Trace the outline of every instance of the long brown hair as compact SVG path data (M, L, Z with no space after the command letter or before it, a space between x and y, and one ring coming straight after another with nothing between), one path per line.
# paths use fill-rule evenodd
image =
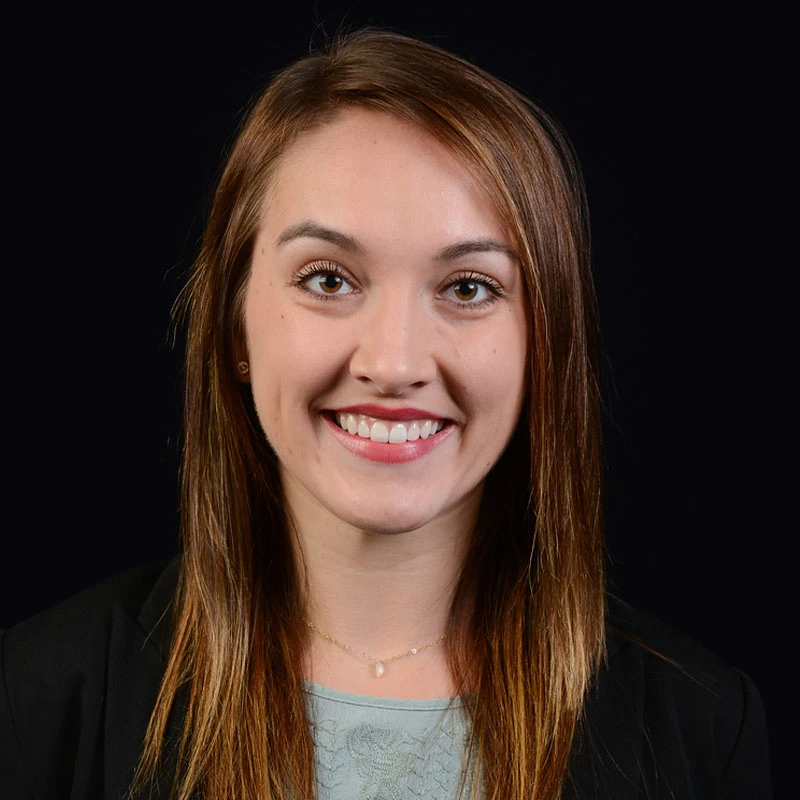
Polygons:
M336 41L327 53L306 57L280 73L254 104L236 140L217 187L201 250L185 295L188 318L182 510L183 553L171 650L135 780L141 788L168 762L174 771L174 797L187 800L193 792L215 800L311 798L315 795L314 752L303 699L301 661L305 640L299 583L290 545L276 462L256 418L249 386L237 379L236 364L243 355L242 303L254 241L277 162L298 136L352 106L384 112L414 124L442 142L479 180L506 224L521 260L530 313L530 384L522 415L508 448L488 476L481 513L451 609L447 655L472 720L471 756L489 800L557 800L567 777L570 751L589 685L604 650L604 558L600 506L599 413L592 344L594 324L587 221L581 178L568 144L550 119L517 92L465 61L428 44L390 33L363 31ZM181 737L167 746L164 739L178 694L187 692Z

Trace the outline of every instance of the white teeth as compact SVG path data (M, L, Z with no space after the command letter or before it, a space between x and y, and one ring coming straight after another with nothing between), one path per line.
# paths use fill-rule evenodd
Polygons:
M397 444L404 443L407 439L407 433L406 426L402 424L397 424L392 426L391 430L389 434L388 441L393 444Z
M386 443L389 441L389 432L387 426L382 422L377 422L373 424L370 435L370 439L375 442Z
M380 443L402 444L408 441L415 441L419 439L426 439L443 429L445 421L428 419L414 421L409 424L377 420L373 418L345 413L336 412L334 416L339 427L351 434Z

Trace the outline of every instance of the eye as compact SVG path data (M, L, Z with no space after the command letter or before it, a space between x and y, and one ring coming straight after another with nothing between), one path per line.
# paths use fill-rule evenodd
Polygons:
M465 273L453 277L447 284L442 293L445 298L454 302L459 305L468 307L472 309L486 307L505 295L502 286L494 280L485 275L477 273Z
M312 284L320 289L323 293L330 294L338 293L346 284L343 278L336 274L332 273L326 273L316 276Z
M462 281L451 286L452 291L458 300L465 301L471 301L477 298L482 287L484 290L486 288L474 281Z
M308 264L299 271L293 283L304 291L321 299L327 299L352 293L356 291L352 285L349 275L338 265L333 262L323 261Z

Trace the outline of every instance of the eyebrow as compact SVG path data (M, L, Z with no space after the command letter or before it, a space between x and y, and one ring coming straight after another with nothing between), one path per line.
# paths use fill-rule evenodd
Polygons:
M276 246L281 246L290 241L300 238L314 238L323 240L335 245L346 251L357 254L365 254L365 248L355 237L326 227L317 223L306 221L289 227L282 232L276 242Z
M478 253L499 252L507 255L513 259L520 260L516 252L506 245L496 240L489 238L481 238L457 243L447 247L436 256L436 261L449 261L456 260L464 256Z
M313 238L322 240L335 245L346 251L361 255L365 253L366 249L355 237L310 221L305 221L288 227L279 236L275 245L279 247L293 240L301 238ZM513 259L519 260L518 254L508 246L496 240L489 238L480 238L456 243L445 248L435 256L435 260L444 262L457 260L470 254L497 252L507 255Z

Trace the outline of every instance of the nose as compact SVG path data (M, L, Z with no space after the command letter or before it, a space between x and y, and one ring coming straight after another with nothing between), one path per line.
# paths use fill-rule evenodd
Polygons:
M433 381L437 373L437 363L434 355L435 339L432 321L420 298L409 292L403 296L399 293L390 293L371 304L360 331L359 342L351 357L350 368L351 375L361 382L371 384L381 395L402 395L414 388L419 388Z

